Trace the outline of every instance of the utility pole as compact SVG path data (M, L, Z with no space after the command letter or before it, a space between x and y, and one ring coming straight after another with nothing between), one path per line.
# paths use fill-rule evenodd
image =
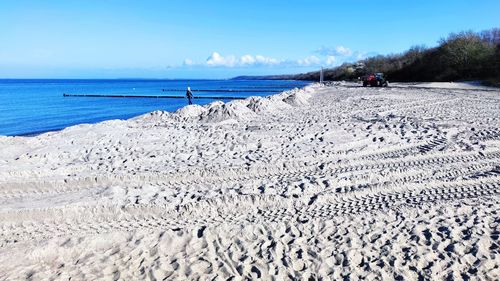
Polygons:
M319 80L320 84L323 84L324 77L323 74L323 67L321 67L320 74L320 82Z

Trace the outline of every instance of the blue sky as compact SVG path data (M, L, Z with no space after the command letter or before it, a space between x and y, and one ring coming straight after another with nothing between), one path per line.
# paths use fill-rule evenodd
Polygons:
M223 1L174 0L162 1L93 0L79 1L49 0L41 1L16 0L0 0L0 78L121 78L126 77L149 78L225 78L247 74L252 75L306 72L324 66L333 66L374 54L385 54L401 52L413 45L435 46L438 40L451 32L466 30L478 31L499 26L500 0L435 0L405 1L401 0L313 1L300 0L277 1Z

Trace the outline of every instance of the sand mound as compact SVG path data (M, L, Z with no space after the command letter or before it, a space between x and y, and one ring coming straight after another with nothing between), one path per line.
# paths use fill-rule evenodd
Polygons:
M172 114L166 111L158 110L152 112L135 117L128 120L139 122L155 122L164 121L169 119L171 115Z
M200 115L200 120L203 121L213 122L221 121L229 119L243 120L257 117L255 113L247 107L249 101L245 100L236 100L226 103L220 102L216 102L212 103L207 106L207 110Z
M267 97L250 97L244 100L237 100L226 103L220 102L215 102L206 106L206 111L202 112L199 119L202 121L220 121L228 119L247 120L252 119L258 116L256 113L268 113L285 110L291 106L299 106L308 104L308 101L311 97L315 87L309 86L302 89L295 89L284 92L280 94Z
M307 105L313 91L314 91L312 87L306 87L306 88L298 90L292 91L291 92L287 97L283 99L284 102L292 105L295 106Z
M219 101L214 102L204 106L194 105L186 106L176 111L171 117L178 121L195 120L205 122L218 122L230 119L237 120L247 120L256 118L258 115L255 113L270 113L285 110L292 106L306 105L312 94L317 86L308 86L302 89L295 89L283 92L280 94L267 97L259 97L255 96L242 100L236 100L226 103Z
M182 119L199 119L199 117L203 114L207 112L207 108L199 105L188 105L177 110L173 115L175 118Z
M258 115L255 113L270 113L285 110L292 106L306 105L311 96L314 91L314 87L309 86L302 89L295 89L284 92L280 94L267 97L250 97L244 100L237 100L226 103L219 101L211 103L202 107L197 105L187 106L180 109L173 115L178 118L198 120L204 122L218 122L229 119L240 120L248 120L256 118Z
M295 89L289 90L277 95L270 96L269 99L274 102L280 101L288 104L294 106L307 105L308 101L311 97L312 93L320 86L318 85L310 85L300 89Z
M291 107L286 103L285 103L281 100L272 100L271 98L267 97L250 97L247 99L248 103L247 107L251 110L257 113L272 112L284 110L288 109Z

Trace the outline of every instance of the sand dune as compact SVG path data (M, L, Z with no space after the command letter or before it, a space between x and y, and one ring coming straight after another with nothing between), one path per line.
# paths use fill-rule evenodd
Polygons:
M314 85L265 98L255 97L228 103L217 102L206 106L189 106L172 113L157 111L125 121L114 120L92 125L80 125L30 138L0 137L0 279L66 279L79 280L112 279L136 280L141 279L163 280L326 279L408 280L431 279L499 279L500 123L500 91L442 88L424 89L399 86L395 88L355 88L339 85L327 87Z

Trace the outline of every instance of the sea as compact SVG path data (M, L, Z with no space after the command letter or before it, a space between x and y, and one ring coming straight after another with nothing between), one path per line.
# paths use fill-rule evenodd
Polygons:
M70 126L85 123L89 124L114 119L126 119L156 110L162 110L172 112L188 104L186 98L141 98L141 96L179 96L184 97L188 85L193 90L193 94L198 97L214 97L208 98L193 99L194 104L204 105L217 100L228 102L230 97L268 96L282 91L305 86L309 82L302 81L280 80L155 80L133 79L93 80L20 79L0 79L0 135L9 136L31 136L50 131L60 130ZM134 96L134 98L112 97L99 97L106 96ZM91 97L63 96L66 95L92 95Z

